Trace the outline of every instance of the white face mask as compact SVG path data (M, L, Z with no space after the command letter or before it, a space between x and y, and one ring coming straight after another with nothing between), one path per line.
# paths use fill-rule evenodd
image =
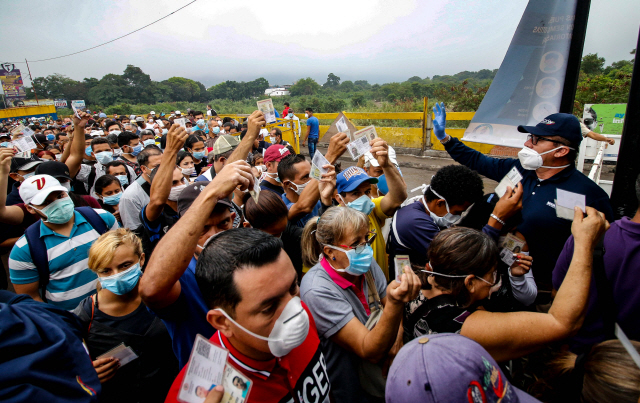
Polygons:
M293 182L290 182L290 186L291 184L294 188L295 189L291 189L298 195L300 195L303 191L306 186L310 183L310 180L306 182L306 183L298 185Z
M561 146L545 152L539 153L532 149L525 146L519 151L518 156L520 162L523 168L527 170L536 170L539 168L544 168L559 169L564 168L570 165L558 166L543 166L543 161L541 156L557 150L567 146ZM573 148L567 147L571 149Z
M270 333L269 337L265 337L254 333L243 327L234 320L223 310L219 308L217 310L224 314L225 317L245 332L259 339L268 341L269 349L272 355L276 357L282 357L286 355L305 341L309 331L309 318L307 313L302 306L300 298L296 296L289 301L283 310Z
M192 168L181 168L182 172L183 175L187 175L188 176L192 175L195 171L195 167L190 167Z
M168 200L173 201L177 201L180 194L186 187L187 186L184 182L182 185L179 185L171 188L170 193L168 197Z
M271 144L275 144L276 142L276 137L272 136L269 137L270 141Z
M309 117L308 113L305 113L305 119L308 119Z
M446 216L441 217L430 211L427 204L425 196L423 194L422 200L425 207L430 214L431 217L437 225L441 228L448 228L454 225L461 219L461 215L455 215L451 214L449 208L448 204L444 198L438 194L431 188L430 189L435 195L441 199L445 200L445 205L448 213L444 215Z

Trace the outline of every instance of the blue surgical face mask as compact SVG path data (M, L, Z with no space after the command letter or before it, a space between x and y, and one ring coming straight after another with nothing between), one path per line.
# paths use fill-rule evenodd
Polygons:
M367 273L370 269L373 258L373 251L371 246L367 245L362 252L358 253L353 249L348 250L330 245L326 245L327 247L344 252L347 256L349 261L349 266L344 269L333 269L339 272L345 272L355 276L359 276Z
M365 214L365 215L369 215L375 206L370 197L366 195L362 195L362 196L352 202L346 203L346 206L352 208ZM344 203L344 199L340 196L343 201Z
M203 119L199 119L196 123L196 125L202 129L206 128L205 127L205 121Z
M121 197L122 196L122 192L119 192L119 193L109 196L103 197L103 203L107 205L118 205Z
M46 137L47 140L50 141L54 141L55 139L55 135L51 134L48 134Z
M168 129L162 129L162 134L164 135L168 134Z
M132 148L132 152L130 153L134 156L137 156L143 149L143 145L139 143L139 144Z
M109 151L103 151L95 155L96 159L100 164L104 165L108 163L113 161L113 152Z
M219 134L220 132L220 127L218 126L214 126L212 130L214 134Z
M128 293L133 290L138 283L140 276L141 278L142 273L139 262L126 270L117 274L107 277L98 277L102 287L103 288L118 295L123 295Z
M116 175L116 177L120 182L122 186L128 185L129 182L128 179L127 175Z
M153 139L148 139L143 142L144 147L151 145L155 145L155 140Z
M68 222L73 217L74 213L74 203L69 196L63 198L55 200L47 206L40 210L32 206L34 209L39 211L48 218L43 222L48 222L54 224L63 224Z
M92 148L93 147L90 146L86 147L85 152L86 156L91 157L92 149Z
M23 178L23 180L25 180L34 175L35 175L35 171L30 173L28 173L20 176L24 177Z
M192 154L195 159L199 160L203 159L205 155L205 151L200 151L202 152L193 152L193 154Z
M12 148L13 147L11 143L9 142L2 142L1 144L0 142L0 147L8 148Z

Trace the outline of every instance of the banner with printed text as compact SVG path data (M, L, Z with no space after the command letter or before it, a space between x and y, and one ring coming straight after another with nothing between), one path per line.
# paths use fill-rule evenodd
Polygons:
M23 106L23 102L26 97L26 94L23 81L21 75L20 70L15 68L14 64L8 63L2 63L0 66L0 82L1 82L5 97L5 102L7 103L7 107L14 107Z
M559 111L566 72L568 56L572 34L577 0L530 0L526 8L502 63L489 89L464 135L463 140L482 143L522 148L527 134L517 132L517 125L535 125L547 116Z

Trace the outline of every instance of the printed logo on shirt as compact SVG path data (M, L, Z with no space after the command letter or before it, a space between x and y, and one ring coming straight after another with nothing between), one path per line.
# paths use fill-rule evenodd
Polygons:
M81 380L80 376L76 376L77 383L81 386L81 388L91 396L96 396L96 394L95 390L86 384Z
M545 204L548 204L546 205L554 209L556 208L556 205L553 203L549 201Z
M294 391L298 398L298 402L311 403L329 402L330 383L325 360L319 345L315 354L297 381Z

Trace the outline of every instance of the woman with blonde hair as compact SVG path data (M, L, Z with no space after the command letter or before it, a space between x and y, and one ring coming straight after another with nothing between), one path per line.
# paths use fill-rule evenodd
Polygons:
M309 220L304 229L302 239L302 253L305 264L312 267L302 279L300 292L301 298L312 313L322 345L334 400L341 402L375 401L384 398L385 381L382 368L386 360L392 358L402 345L401 321L404 304L415 298L420 290L421 282L410 268L387 286L386 277L373 257L373 251L370 245L378 234L369 230L369 221L366 215L352 208L331 207L319 218L315 217Z
M138 293L138 282L142 274L141 268L145 260L140 239L131 231L122 228L106 232L94 242L89 251L88 266L98 277L98 293L83 300L74 311L80 319L88 333L85 340L90 355L102 386L101 402L125 402L162 401L178 371L177 361L172 351L170 336L161 320L147 310ZM111 350L115 348L129 348L135 355L131 354L123 363L111 355Z

